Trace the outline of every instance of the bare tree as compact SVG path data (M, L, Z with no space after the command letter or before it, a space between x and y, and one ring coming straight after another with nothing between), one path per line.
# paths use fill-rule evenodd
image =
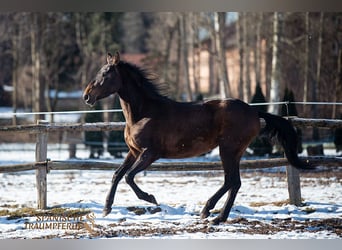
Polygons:
M164 78L163 76L165 82L169 82L171 79L170 72L168 71L172 71L171 54L172 45L174 38L178 34L176 34L178 29L177 28L179 24L179 20L178 20L172 16L168 16L168 20L166 30L169 31L165 33L166 37L166 45L164 51L163 74ZM160 29L157 30L160 32Z
M310 41L309 29L310 25L309 12L305 12L305 22L305 30L306 34L305 38L304 55L304 70L303 75L304 73L303 92L303 102L307 102L308 98L308 86L309 66L309 39ZM306 104L305 106L304 104L303 109L304 115L306 112Z
M257 84L261 84L261 39L262 13L250 14L243 12L238 14L238 18L236 22L237 45L239 52L239 84L238 88L239 92L239 98L246 102L250 101L251 95L251 50L253 47L254 65L255 79Z
M319 95L319 87L321 75L321 70L322 50L322 38L323 28L324 12L320 12L319 22L318 35L317 53L316 66L316 70L315 79L313 82L312 93L312 97L313 101L318 101ZM314 104L312 111L313 111L313 117L315 117L317 116L317 112L316 107Z
M151 24L148 30L148 35L146 39L146 44L148 52L148 60L155 62L148 67L152 66L154 71L160 76L160 80L168 85L169 94L172 94L177 100L181 94L182 89L179 85L181 63L179 59L181 58L180 43L180 23L179 13L163 12L159 12L157 13L153 13L151 19L152 19Z
M200 74L200 54L199 33L198 27L199 23L199 15L196 13L190 13L189 16L190 20L189 25L191 37L190 35L190 42L189 46L191 54L192 60L191 59L192 76L194 88L194 93L198 94L200 90L199 82Z
M242 26L243 36L243 40L242 44L244 53L243 54L243 83L244 81L243 88L243 101L248 102L250 98L251 94L251 90L250 85L251 87L250 72L250 52L248 30L248 26L247 21L248 17L246 13L243 13Z
M243 77L244 67L244 59L243 61L244 55L244 51L243 40L244 38L242 32L242 26L244 16L243 13L238 13L238 18L236 22L236 31L237 45L239 52L239 84L238 89L239 95L239 99L243 100L244 98L243 90L244 88L244 81Z
M19 51L20 51L22 39L21 36L22 36L21 25L22 27L20 20L18 20L17 15L13 15L13 19L14 23L13 27L12 44L12 56L13 60L12 71L12 84L13 88L12 97L12 105L13 113L17 113L18 101L18 71L20 55ZM17 124L17 117L18 116L14 115L12 120L12 124L15 125Z
M313 101L318 101L319 95L319 91L321 74L321 70L322 50L322 40L324 16L324 12L320 12L319 22L318 35L317 60L316 58L316 73L314 81L313 79L312 90L312 97ZM316 127L315 129L314 127L312 136L314 140L318 140L319 138L319 131ZM313 105L312 108L312 117L316 118L317 116L317 105Z
M263 13L261 12L256 14L256 31L255 37L254 60L255 76L256 84L261 84L261 57L262 53L261 48L261 28L263 20Z
M145 32L143 21L142 14L141 12L125 12L122 17L121 20L121 24L123 31L122 42L122 46L125 52L128 53L141 53L143 49L144 40L143 39Z
M226 56L226 50L224 44L224 30L225 26L226 14L225 12L215 12L214 15L214 22L215 38L215 42L217 54L218 62L219 73L220 89L220 94L221 98L227 98L229 95L231 91L230 90L229 78L227 69Z
M32 104L34 112L39 112L43 111L44 103L44 85L41 79L41 43L42 31L41 33L42 25L42 13L31 13L31 33L30 31L31 38L31 49L32 71L33 93L32 101L33 99L33 104ZM44 115L36 114L35 116L35 120L43 119Z
M340 92L341 88L341 70L342 62L341 64L342 58L342 49L340 43L338 46L338 52L337 61L336 66L337 64L337 72L335 80L335 93L333 96L333 102L336 103L337 101L338 93ZM333 105L332 115L332 119L336 119L336 104ZM338 117L339 119L342 117Z
M215 32L213 20L213 14L210 12L205 12L207 13L203 13L202 12L200 21L201 27L205 29L208 33L207 45L208 57L209 82L209 95L216 95L219 91L219 89L217 77L217 66L216 68L217 61L217 57L215 41Z
M83 62L79 71L80 85L81 89L82 88L84 83L86 83L87 78L86 74L87 62L87 60L85 60L90 58L88 48L86 45L85 38L85 33L83 25L82 27L83 17L81 13L75 13L75 26L76 42L81 49L81 55L83 59Z
M183 13L181 13L179 17L180 23L180 34L181 44L182 58L184 73L185 88L186 96L186 100L188 101L192 101L192 92L190 83L189 68L189 64L188 60L189 56L187 40L187 28L186 30L188 18L187 14Z
M280 99L280 72L278 59L279 37L279 14L278 12L274 12L273 17L273 31L272 52L272 62L271 77L270 96L270 100L272 103L274 102L278 102ZM279 112L279 105L276 104L271 104L269 107L269 112L271 113L278 114Z

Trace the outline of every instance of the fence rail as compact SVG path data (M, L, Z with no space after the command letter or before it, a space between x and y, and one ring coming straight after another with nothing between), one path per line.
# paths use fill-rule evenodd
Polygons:
M37 133L36 154L36 163L18 164L6 166L0 166L0 173L32 170L36 170L37 196L38 209L46 209L47 205L47 173L51 170L70 170L74 169L85 170L112 170L120 166L117 163L88 161L49 161L47 158L47 149L48 133L59 131L72 131L76 132L89 131L101 131L124 130L125 122L113 122L65 124L59 123L51 124L45 121L38 121L38 124L11 126L6 126L0 127L0 133ZM275 159L251 160L241 161L240 166L246 169L266 168L278 166L286 166L290 204L301 205L300 182L299 171L289 165L288 161L284 158L277 158ZM164 171L171 170L175 171L216 170L222 170L221 162L156 162L148 169L156 171ZM292 117L290 119L295 127L321 127L333 129L338 128L342 128L342 120L322 119L308 119ZM342 167L342 158L334 157L306 157L301 159L316 165Z
M12 126L14 125L0 127L0 133L8 133L13 132L30 133L55 132L62 131L74 132L95 131L102 131L123 130L125 126L125 122L98 122L96 123L62 123L34 124L22 125ZM330 119L310 119L294 117L290 117L287 119L291 120L292 124L297 127L322 127L332 129L338 128L342 128L342 120ZM260 119L262 124L264 124L264 120Z
M9 173L34 170L41 168L46 168L47 171L54 170L116 170L120 165L120 163L112 162L108 161L78 160L53 161L47 160L48 161L17 164L0 166L0 173ZM222 163L219 161L213 161L209 162L154 162L147 170L156 171L203 171L222 170ZM243 160L240 163L240 169L262 169L280 166L284 166L289 164L286 158L273 158L271 159ZM301 157L303 161L309 162L315 165L320 165L326 167L338 167L342 166L342 158L334 157Z

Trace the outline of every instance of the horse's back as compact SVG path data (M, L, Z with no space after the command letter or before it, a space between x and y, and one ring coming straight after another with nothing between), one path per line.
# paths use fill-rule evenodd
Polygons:
M212 100L201 103L183 103L171 102L167 104L159 104L158 108L163 111L154 116L142 120L130 128L130 132L126 141L129 146L137 149L142 148L151 148L163 158L182 158L189 157L205 153L223 142L237 145L237 141L248 143L258 132L260 128L257 112L249 105L237 99L227 99L225 100Z
M257 110L246 103L238 99L225 99L221 100L215 99L217 100L210 100L204 103L204 105L209 107L216 113L215 115L222 118L230 123L240 123L246 121L248 121L254 123L259 120L258 114ZM256 123L259 124L259 122Z
M239 142L243 144L249 144L252 139L259 133L260 129L260 123L258 114L257 110L246 103L238 99L226 99L222 100L213 100L207 101L204 105L210 106L215 112L214 120L216 124L220 124L221 128L220 134L221 136L221 141L228 144L230 143L234 144L238 146Z

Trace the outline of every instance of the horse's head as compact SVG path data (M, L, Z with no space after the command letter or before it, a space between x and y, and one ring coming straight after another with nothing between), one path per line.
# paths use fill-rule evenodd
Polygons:
M94 80L93 80L88 84L83 93L83 97L86 104L90 105L94 105L96 101L100 100L118 91L122 85L121 78L118 71L117 66L120 61L120 56L118 52L113 56L109 53L107 55L107 62L98 72Z

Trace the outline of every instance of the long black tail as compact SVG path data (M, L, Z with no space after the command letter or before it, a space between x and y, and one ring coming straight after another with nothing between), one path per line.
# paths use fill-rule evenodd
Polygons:
M263 129L261 133L263 134L265 133L271 137L277 136L278 140L282 146L285 152L286 157L291 165L299 169L310 169L315 168L311 164L301 161L298 157L297 151L298 147L298 137L296 132L290 121L287 120L279 116L273 115L269 113L261 112L259 110L259 117L264 119L267 125Z

